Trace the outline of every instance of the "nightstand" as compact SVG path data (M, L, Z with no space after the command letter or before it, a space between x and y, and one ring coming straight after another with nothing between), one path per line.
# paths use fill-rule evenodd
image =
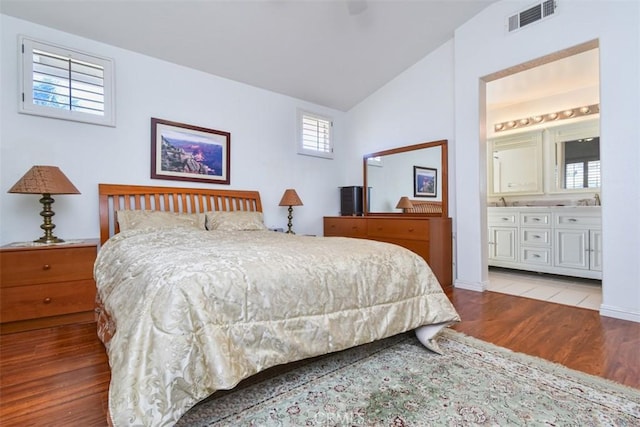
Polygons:
M2 334L74 323L82 323L95 321L95 303L96 289L93 277L93 266L97 255L98 239L83 239L54 245L12 244L0 247L0 334Z

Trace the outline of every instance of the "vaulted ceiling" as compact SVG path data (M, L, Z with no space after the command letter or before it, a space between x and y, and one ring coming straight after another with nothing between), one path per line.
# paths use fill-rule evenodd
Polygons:
M237 81L340 110L346 111L453 37L455 29L496 0L237 0L1 0L0 12L5 14Z
M345 112L454 36L454 30L496 0L1 0L1 13L247 84L340 110ZM550 94L598 84L597 53L568 58L493 82L488 86L487 99L497 108Z

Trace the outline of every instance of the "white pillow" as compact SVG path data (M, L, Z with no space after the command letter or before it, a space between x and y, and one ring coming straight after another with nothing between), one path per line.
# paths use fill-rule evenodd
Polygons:
M214 211L206 213L206 228L209 230L235 231L248 230L267 230L267 227L264 225L262 212L236 211Z
M121 231L146 228L194 228L204 230L205 226L206 217L204 213L179 213L162 211L140 210L120 210L116 212L118 224Z

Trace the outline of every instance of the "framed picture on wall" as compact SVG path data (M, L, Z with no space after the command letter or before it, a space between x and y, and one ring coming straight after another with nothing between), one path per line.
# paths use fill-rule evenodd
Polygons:
M151 118L151 179L159 179L214 183L219 184L230 184L230 133L222 131L179 123L155 118Z
M437 197L437 169L417 166L414 166L414 197Z

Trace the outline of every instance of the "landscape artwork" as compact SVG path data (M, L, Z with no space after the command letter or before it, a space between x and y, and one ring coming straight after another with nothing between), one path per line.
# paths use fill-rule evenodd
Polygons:
M437 197L437 170L433 168L414 166L414 197Z
M229 155L230 133L211 129L158 119L151 118L152 146L152 162L151 178L229 184L230 180L229 170L230 166Z

